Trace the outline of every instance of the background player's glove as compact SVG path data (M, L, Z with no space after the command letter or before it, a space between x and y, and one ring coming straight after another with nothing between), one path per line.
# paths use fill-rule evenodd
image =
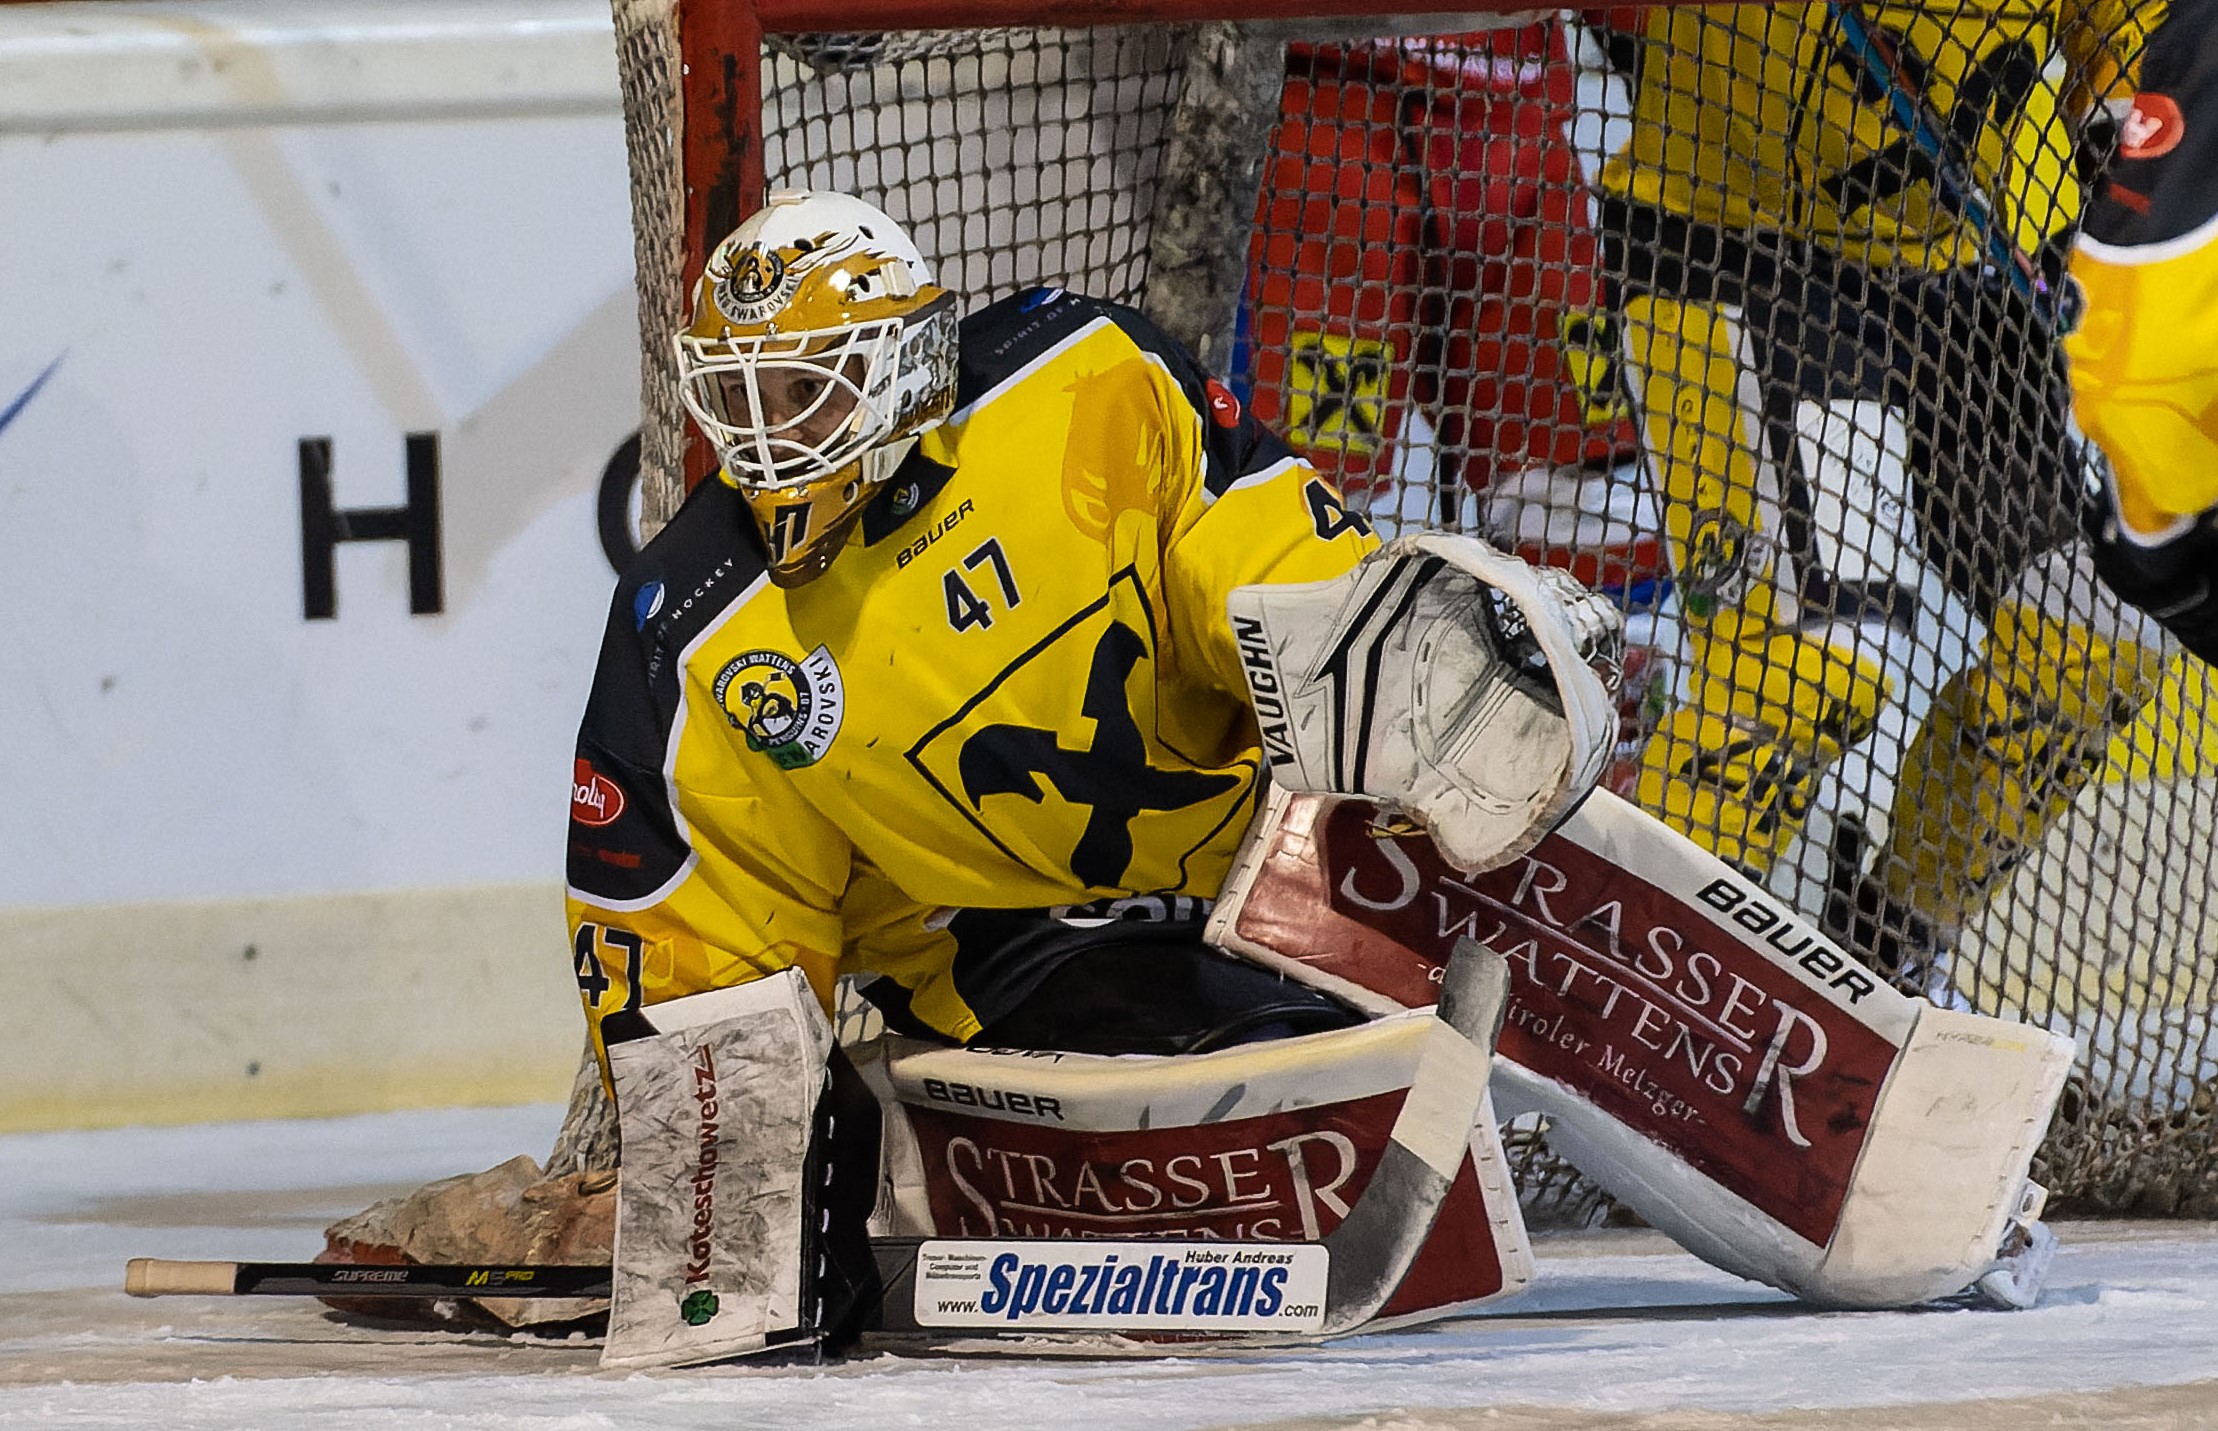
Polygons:
M1233 592L1227 604L1275 779L1297 792L1361 796L1390 802L1424 823L1444 858L1468 873L1501 865L1530 849L1594 786L1611 751L1616 727L1614 692L1623 641L1618 609L1556 568L1535 568L1472 537L1429 531L1396 540L1341 578L1313 584L1246 586Z
M2106 461L2097 463L2090 485L2094 490L2082 513L2096 571L2116 595L2162 624L2192 652L2207 662L2218 663L2218 514L2205 512L2159 542L2138 538L2126 531L2117 514L2116 479Z

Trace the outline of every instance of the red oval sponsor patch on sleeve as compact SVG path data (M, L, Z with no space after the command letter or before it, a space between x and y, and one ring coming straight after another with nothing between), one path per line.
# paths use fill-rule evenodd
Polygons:
M591 827L606 826L619 817L624 808L624 798L620 789L612 781L596 772L585 759L577 759L574 764L571 812L575 823Z
M2181 110L2174 100L2160 93L2143 92L2135 96L2132 109L2121 125L2121 154L2124 158L2141 160L2157 158L2177 147L2184 135L2185 125Z
M1216 378L1209 378L1205 384L1205 391L1214 421L1220 426L1228 429L1237 425L1241 416L1241 405L1237 397L1226 385Z

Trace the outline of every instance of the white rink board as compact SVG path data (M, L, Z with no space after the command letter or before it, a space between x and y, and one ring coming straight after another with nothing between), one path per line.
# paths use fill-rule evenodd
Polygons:
M396 951L371 930L329 942L334 1017L409 1020L436 1044L441 1018L488 1063L534 1057L568 1065L581 1035L556 916L519 931L517 886L560 887L570 754L614 576L595 523L602 472L638 423L638 363L625 157L608 9L600 0L207 3L0 6L0 490L1 728L8 736L7 815L0 819L0 971L12 981L97 960L107 997L129 997L134 960L165 961L166 918L130 919L137 906L182 901L243 910L282 900L295 927L331 896L440 894L439 941L518 951L514 1007L441 1008L438 946ZM401 506L407 435L432 434L439 464L441 610L412 615L406 545L391 541L337 546L335 617L306 619L300 442L328 437L337 509ZM107 1026L60 1011L49 1048L94 1050ZM0 1052L0 1128L19 1072L66 1082L66 1072ZM431 970L408 991L380 986L380 960Z

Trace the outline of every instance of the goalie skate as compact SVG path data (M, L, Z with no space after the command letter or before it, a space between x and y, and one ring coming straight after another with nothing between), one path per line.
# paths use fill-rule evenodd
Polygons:
M1965 1297L1974 1304L2004 1310L2023 1310L2035 1305L2052 1271L2059 1247L2057 1235L2038 1218L2046 1200L2046 1190L2028 1180L2021 1195L2018 1211L2007 1225L1999 1252L1990 1267L1975 1280Z

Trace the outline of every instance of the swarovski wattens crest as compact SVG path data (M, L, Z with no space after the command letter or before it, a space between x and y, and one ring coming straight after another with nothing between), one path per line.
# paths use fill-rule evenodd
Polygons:
M713 684L713 695L732 727L742 732L749 749L765 753L779 767L791 770L816 763L826 754L839 731L844 712L844 690L839 670L829 650L821 645L799 662L776 651L754 650L735 657L721 668Z
M712 256L709 276L715 307L727 322L740 326L766 323L777 317L794 297L808 271L854 248L854 236L827 234L779 248L754 243L729 253Z

